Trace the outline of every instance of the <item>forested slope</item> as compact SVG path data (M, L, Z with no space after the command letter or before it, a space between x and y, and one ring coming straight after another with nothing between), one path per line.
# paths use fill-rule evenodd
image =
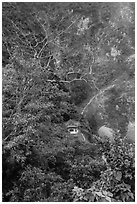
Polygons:
M2 68L3 84L2 109L3 161L2 165L3 169L3 201L12 202L66 202L85 201L92 202L115 201L129 202L135 200L135 175L134 144L129 144L125 140L129 124L134 124L135 119L135 3L109 3L57 2L25 3L4 2L2 6ZM75 138L69 137L65 123L71 119L77 121L81 124L81 131L85 136L88 142L82 142ZM104 125L113 129L115 141L112 145L109 141L104 142L99 138L97 130Z

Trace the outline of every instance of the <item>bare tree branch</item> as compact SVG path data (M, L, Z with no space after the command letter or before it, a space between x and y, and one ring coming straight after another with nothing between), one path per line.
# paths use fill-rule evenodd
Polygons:
M82 115L86 109L87 108L89 104L91 104L93 100L103 93L103 92L112 88L116 85L113 84L111 85L110 85L103 89L99 91L99 93L92 97L90 100L83 109L81 113Z
M47 69L49 66L50 61L51 63L51 59L52 55L49 59L47 64L46 67Z
M24 37L28 36L30 34L24 34L20 29L13 21L13 20L10 19L10 20L12 23L14 27L14 29L15 27L17 31L18 30L23 36Z
M8 46L7 41L4 41L4 43L8 52L9 55L12 60L12 55L10 51Z
M41 56L43 50L48 43L48 41L46 41L46 42L41 49L37 55L37 59L38 58ZM46 39L47 39L46 36L42 42Z
M46 20L44 24L41 24L40 20L38 18L38 14L35 14L36 19L43 29L46 35L46 38L48 38L47 30L45 29L44 25L46 22Z

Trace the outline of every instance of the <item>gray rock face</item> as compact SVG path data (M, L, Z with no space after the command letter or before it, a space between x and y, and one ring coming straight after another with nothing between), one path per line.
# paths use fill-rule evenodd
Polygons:
M132 122L129 122L126 136L126 139L128 143L134 143L135 141L135 122L131 123Z

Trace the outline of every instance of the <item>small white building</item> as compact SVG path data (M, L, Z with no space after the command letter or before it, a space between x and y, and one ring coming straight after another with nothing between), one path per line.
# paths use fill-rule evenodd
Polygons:
M73 135L80 133L79 132L80 123L74 120L68 120L70 121L66 122L66 126L69 133Z
M81 131L81 126L80 122L76 121L71 119L72 120L70 120L65 124L67 129L68 133L73 136L72 138L78 139L78 141L83 142L86 143L84 142L88 143L86 142L90 143L89 142L86 138L85 136Z

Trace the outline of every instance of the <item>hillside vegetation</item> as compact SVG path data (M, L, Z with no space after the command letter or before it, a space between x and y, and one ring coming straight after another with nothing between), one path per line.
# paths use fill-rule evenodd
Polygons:
M2 139L3 143L2 166L2 178L3 202L131 202L135 201L135 144L130 142L130 138L133 138L135 119L135 4L126 2L101 3L97 2L43 2L39 3L25 2L3 2L2 7L2 98ZM71 119L77 121L81 124L80 131L86 137L86 142L82 141L75 137L69 137L65 124ZM114 130L114 142L104 141L98 136L98 129L104 125ZM129 141L125 139L128 134ZM127 129L132 126L132 130Z

